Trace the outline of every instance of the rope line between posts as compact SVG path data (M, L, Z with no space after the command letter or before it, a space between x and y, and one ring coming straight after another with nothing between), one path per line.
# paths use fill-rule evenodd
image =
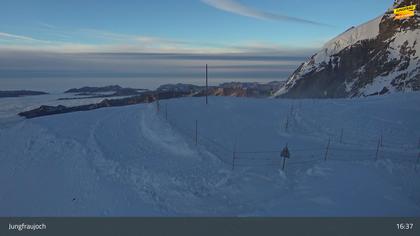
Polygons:
M412 150L414 155L414 149L418 154L420 146L416 148L410 146L400 147L392 146L388 144L383 144L382 135L376 148L354 148L345 146L357 146L366 145L366 143L361 144L349 142L344 142L341 140L332 147L327 144L327 148L323 147L303 148L290 149L291 153L302 152L311 152L304 155L298 155L287 162L287 165L297 165L320 162L329 161L349 162L354 161L375 161L379 159L387 159L400 162L414 162L416 168L420 158L420 154L416 157L405 155L401 155L398 151L406 153ZM282 150L272 150L236 151L236 148L230 148L219 142L213 138L208 137L197 131L189 128L182 128L173 122L165 121L173 128L183 132L186 136L198 141L197 145L203 144L209 148L212 146L216 147L218 152L222 151L224 154L219 155L212 150L208 150L221 161L227 165L231 165L239 167L279 167L284 158L281 156ZM300 159L306 157L322 156L324 153L313 153L319 151L330 152L327 159L322 157L318 158L306 159L295 161L296 159ZM273 154L273 156L255 157L263 154ZM341 152L346 152L346 154L337 154ZM246 154L253 154L253 156L246 156ZM368 153L362 154L359 152L366 152ZM400 157L393 157L397 155ZM243 163L247 161L249 163Z

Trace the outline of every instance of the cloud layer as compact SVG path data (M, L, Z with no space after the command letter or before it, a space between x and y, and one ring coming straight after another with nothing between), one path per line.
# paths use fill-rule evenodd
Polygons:
M286 56L271 54L241 53L216 54L162 53L61 53L26 51L0 50L0 87L5 90L12 89L33 89L54 91L67 89L70 87L93 86L111 84L119 84L125 86L144 88L153 88L166 83L190 83L201 84L204 74L204 65L209 63L211 83L216 84L229 81L253 81L266 82L274 80L285 80L298 66L306 58L298 56Z

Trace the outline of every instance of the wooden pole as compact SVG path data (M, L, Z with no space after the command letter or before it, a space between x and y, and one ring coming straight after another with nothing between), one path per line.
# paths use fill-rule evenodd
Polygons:
M195 144L198 145L198 120L196 120L195 123Z
M206 106L208 103L208 66L206 63Z
M326 151L324 159L325 161L329 158L328 157L330 146L331 138L329 138L328 143L326 147Z

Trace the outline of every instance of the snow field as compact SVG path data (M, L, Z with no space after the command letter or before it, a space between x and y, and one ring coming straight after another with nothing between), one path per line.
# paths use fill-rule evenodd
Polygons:
M313 100L257 99L222 97L211 97L209 106L205 106L203 98L184 98L161 101L160 113L156 112L155 103L66 114L19 121L0 128L0 185L0 215L7 216L238 216L420 216L420 171L414 172L420 134L420 97L417 92L359 99ZM292 156L287 162L285 171L281 170L280 150L287 144ZM195 124L198 120L198 145L195 144ZM377 143L381 135L382 141L376 162ZM328 140L330 140L328 160L324 161ZM232 171L232 159L235 154L235 167Z

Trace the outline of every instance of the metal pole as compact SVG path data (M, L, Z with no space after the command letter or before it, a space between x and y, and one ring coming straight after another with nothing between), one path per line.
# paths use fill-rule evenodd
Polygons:
M206 106L208 103L208 66L206 63Z

